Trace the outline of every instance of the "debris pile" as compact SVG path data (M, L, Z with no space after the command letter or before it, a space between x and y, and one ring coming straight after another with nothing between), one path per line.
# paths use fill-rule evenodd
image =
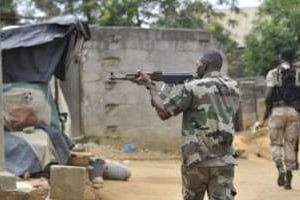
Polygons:
M269 149L270 145L270 142L268 134L268 128L266 127L262 127L264 128L259 128L254 131L245 131L237 133L235 137L234 143L234 147L236 151L237 156L240 158L244 158L246 159L256 157L262 158L268 160L272 160L272 157Z

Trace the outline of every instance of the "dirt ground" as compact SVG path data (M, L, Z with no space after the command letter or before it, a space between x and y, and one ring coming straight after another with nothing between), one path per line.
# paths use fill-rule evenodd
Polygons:
M126 160L132 172L132 176L129 180L124 182L120 181L104 181L104 187L100 189L100 194L101 200L182 200L181 191L180 158L179 153L168 154L156 152L141 151L137 151L131 154L124 153L117 149L108 146L90 145L87 149L96 154L101 155L114 160ZM279 188L276 184L277 172L271 159L271 155L269 149L270 142L268 136L268 130L264 128L252 132L250 131L237 134L234 142L234 146L240 157L239 164L236 168L235 181L235 186L238 192L236 200L300 200L300 172L294 172L293 185L293 190L289 191Z
M180 160L169 160L165 161L161 160L154 160L150 161L131 161L129 165L132 171L132 177L127 182L117 181L105 181L104 186L100 191L101 200L181 200L181 189L180 164ZM284 189L277 187L275 180L276 180L276 172L271 161L260 159L253 159L247 160L241 159L236 169L236 174L235 185L238 192L237 200L300 200L300 172L294 173L293 190L289 191L285 191Z

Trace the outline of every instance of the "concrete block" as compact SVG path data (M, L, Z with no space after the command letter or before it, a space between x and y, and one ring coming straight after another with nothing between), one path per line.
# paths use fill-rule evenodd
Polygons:
M264 98L261 98L257 99L257 112L258 120L261 121L263 120L263 118L265 111L265 102Z
M0 199L3 200L45 200L47 197L49 192L47 188L38 188L40 189L24 190L4 191L0 191Z
M104 114L106 115L105 120L105 125L110 125L127 126L138 126L143 122L142 119L142 114L136 106L132 105L119 105L118 107L113 110L108 111ZM130 117L128 117L128 115L130 112Z
M243 113L242 117L243 125L243 129L248 129L257 121L256 114L255 112L251 113Z
M3 200L29 200L29 194L27 193L25 193L21 191L0 191L0 199Z
M120 140L121 138L121 133L119 127L116 125L107 125L104 132L104 137L108 139L116 140Z
M127 82L123 83L118 83L113 89L109 90L108 89L103 97L103 99L105 103L124 104L138 104L139 102L139 96L140 92L145 88L139 87L137 86L132 83L128 83Z
M85 186L87 179L87 177L86 168L82 167L66 166L52 166L51 168L50 183L51 187L50 192L50 199L61 200L84 200L84 196Z
M82 75L83 81L88 82L96 81L100 80L100 73L94 72L96 71L90 72L92 71L88 71L86 72L82 72Z
M96 125L92 126L93 125L88 126L84 126L85 128L85 136L92 137L96 137L95 139L98 141L96 138L99 137L103 137L106 129L106 127L101 124Z
M0 191L4 191L15 190L16 188L16 177L13 175L5 171L0 171Z
M129 142L134 144L139 148L143 148L162 151L178 151L180 148L181 135L181 131L180 129L164 127L155 127L151 126L153 127L143 127L135 128L123 129L121 130L123 134L123 141ZM140 133L141 135L138 134Z

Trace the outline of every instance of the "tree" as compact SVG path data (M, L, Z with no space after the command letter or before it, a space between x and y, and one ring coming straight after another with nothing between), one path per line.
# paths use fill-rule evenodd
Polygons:
M145 23L148 18L152 17L153 6L156 6L155 2L157 2L160 0L26 0L34 3L35 7L45 14L46 17L56 16L57 15L74 14L86 17L86 18L90 24L99 24L105 26L140 26Z
M240 54L238 48L238 43L231 38L231 36L230 32L225 29L222 25L216 22L213 22L209 24L209 30L213 35L216 40L223 46L223 50L226 55L227 61L229 65L228 68L228 74L234 77L240 76L240 71L236 68L240 67L239 63L238 62Z
M160 15L157 21L152 25L155 26L177 28L184 28L205 29L209 31L213 34L215 39L222 45L228 61L229 65L229 72L231 75L235 75L235 69L237 65L236 61L239 55L237 49L238 44L232 39L230 33L217 21L224 16L222 12L214 10L211 4L206 1L194 0L195 1L187 0L161 0L160 3ZM229 4L234 12L240 12L236 6L237 0L221 0L217 2L220 4Z
M201 0L26 0L33 2L38 9L44 12L46 16L51 16L72 13L79 15L85 16L90 24L99 24L103 26L134 26L139 27L147 25L151 27L181 28L204 29L211 31L215 37L224 47L225 52L231 65L234 65L237 55L235 50L238 44L232 40L228 31L223 28L217 21L217 20L223 16L223 13L214 10L212 4L207 1ZM238 11L237 6L237 0L217 0L217 4L229 4L233 11Z
M260 15L256 25L252 31L247 37L246 42L246 48L243 57L245 68L245 75L266 75L266 72L278 64L277 56L280 48L288 46L291 46L298 49L298 55L300 54L299 50L300 44L300 34L298 30L300 29L300 2L297 0L291 0L287 1L281 0L266 0L260 10Z
M100 14L100 24L106 26L136 26L140 27L141 25L146 23L147 19L148 19L155 16L153 15L151 10L153 10L156 5L156 0L107 0L102 4L102 8Z
M67 14L76 14L85 16L91 24L97 23L102 25L123 26L140 26L151 23L153 25L166 27L199 28L203 28L205 23L223 15L221 13L216 11L212 8L212 4L207 1L201 0L14 0L20 4L23 1L30 2L47 16L51 16ZM217 0L217 4L225 4L230 5L233 10L237 10L236 4L238 0Z
M15 9L15 5L13 4L13 0L0 0L0 19L1 23L5 25L9 25L17 23L18 20Z

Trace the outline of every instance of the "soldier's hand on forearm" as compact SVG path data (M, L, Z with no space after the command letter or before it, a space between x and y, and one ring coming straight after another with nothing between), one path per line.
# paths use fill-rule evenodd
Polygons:
M143 85L147 87L148 88L152 87L154 84L149 76L149 75L146 74L140 71L137 72L138 76L136 79L132 80L134 82L138 84L139 85Z

